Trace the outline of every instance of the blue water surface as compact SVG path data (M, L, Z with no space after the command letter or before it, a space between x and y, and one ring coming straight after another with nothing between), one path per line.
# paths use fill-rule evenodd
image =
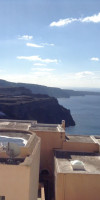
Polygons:
M100 135L100 96L96 96L92 95L93 96L87 95L85 96L79 96L67 98L58 98L58 102L66 108L70 109L72 116L75 121L76 125L73 127L66 128L66 132L70 134L78 134L83 135L81 134L90 135Z

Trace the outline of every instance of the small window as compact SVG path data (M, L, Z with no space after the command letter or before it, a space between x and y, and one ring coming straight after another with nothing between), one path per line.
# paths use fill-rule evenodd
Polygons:
M5 200L5 196L0 196L0 200Z

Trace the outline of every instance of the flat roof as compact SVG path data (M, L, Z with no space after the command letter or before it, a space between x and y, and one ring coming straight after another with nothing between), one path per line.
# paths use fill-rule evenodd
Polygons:
M54 154L55 162L55 169L57 173L84 173L88 174L86 173L95 174L100 174L100 156L98 152L98 154L94 153L77 153L69 152L65 151L55 150ZM77 170L73 170L73 168L71 164L71 161L75 161L76 160L82 161L84 165L85 171Z
M53 124L41 124L37 123L36 125L32 125L31 130L36 131L43 131L44 132L46 131L49 132L47 131L52 132L65 132L65 130L60 126L62 125L55 124L57 125Z
M0 120L0 129L10 129L21 130L19 129L24 130L29 130L29 128L31 125L31 123L25 123L14 121L15 122L10 121L12 122L8 121L3 121L1 122Z
M42 131L57 132L65 132L65 131L60 124L49 124L41 123L37 123L37 121L31 120L12 120L2 119L4 120L0 120L0 129L3 129L7 130L5 129L21 130L25 130L29 131L28 130L38 131Z
M67 135L66 137L66 141L69 142L76 142L89 143L94 143L94 142L90 136L84 135Z
M41 127L37 126L35 127L31 127L31 130L36 131L52 131L50 132L54 131L52 132L58 132L58 131L57 127L47 127L43 126L45 127L41 126L43 127L39 126Z

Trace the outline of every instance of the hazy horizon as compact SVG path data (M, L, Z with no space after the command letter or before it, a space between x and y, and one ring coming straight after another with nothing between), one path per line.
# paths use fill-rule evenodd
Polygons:
M100 92L100 88L94 88L90 87L92 88L84 87L58 87L56 88L65 89L72 90L85 91L90 91L97 92L95 91ZM33 83L21 82L9 81L4 79L0 79L1 80L2 80L14 83L20 83L31 84L35 84ZM48 87L55 87L53 86L52 86L48 85L50 86L39 84L36 85L40 85Z

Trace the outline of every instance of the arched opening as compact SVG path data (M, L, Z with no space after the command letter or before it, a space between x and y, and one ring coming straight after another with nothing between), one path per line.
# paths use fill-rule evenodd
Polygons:
M49 175L49 171L47 169L43 169L42 171L41 169L40 175Z

